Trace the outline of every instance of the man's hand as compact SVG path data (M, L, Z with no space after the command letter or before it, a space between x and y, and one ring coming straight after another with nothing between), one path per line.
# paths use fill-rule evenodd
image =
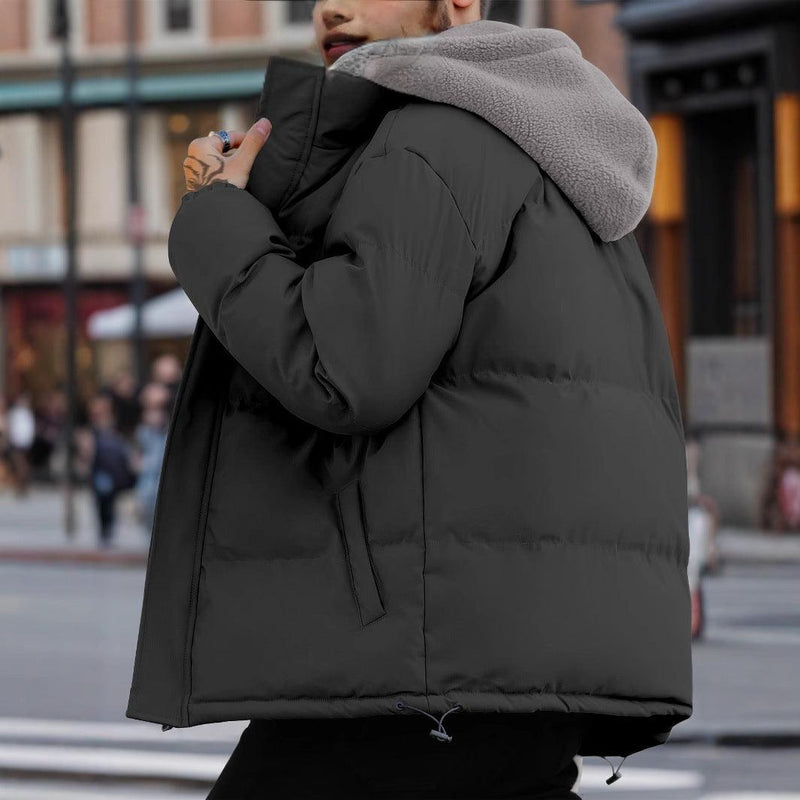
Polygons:
M255 158L271 132L271 122L265 118L259 118L246 133L236 130L228 130L232 149L223 154L223 143L219 136L213 135L196 138L189 145L188 154L183 162L187 191L194 191L216 180L226 180L242 189L246 186Z

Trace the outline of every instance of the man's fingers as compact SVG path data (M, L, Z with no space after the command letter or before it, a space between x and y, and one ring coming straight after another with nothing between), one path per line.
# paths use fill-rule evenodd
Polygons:
M207 152L209 147L221 154L223 153L223 141L218 135L207 135L204 137L199 137L191 141L188 148L188 153L192 155L197 155L202 152ZM232 150L240 145L245 136L245 132L233 129L227 131L231 142L231 149L225 155L231 154Z
M255 122L247 132L238 147L236 154L236 158L240 165L249 172L253 164L258 153L268 137L271 131L271 122L265 118L261 118Z
M232 155L235 149L241 156L241 160L251 167L258 152L268 137L271 130L271 123L265 117L258 121L246 132L235 129L227 130L231 146L225 155ZM193 139L189 144L188 153L197 156L210 148L222 154L224 145L222 139L214 134ZM264 131L258 129L259 124Z
M249 174L258 153L268 137L271 130L271 123L265 118L261 118L246 132L235 130L228 130L231 146L227 153L223 153L224 144L218 135L210 135L193 139L189 144L187 156L183 162L187 188L190 192L206 184L214 176L221 177L242 188L247 184Z
M241 144L245 136L245 132L233 129L235 130L227 130L230 141L231 149L236 148ZM218 150L221 154L223 151L223 141L218 135L211 135L207 137L213 144L214 148ZM230 149L227 153L231 153Z

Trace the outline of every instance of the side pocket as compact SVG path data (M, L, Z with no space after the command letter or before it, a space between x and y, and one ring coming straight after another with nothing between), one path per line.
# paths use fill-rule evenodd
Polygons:
M359 613L362 627L384 616L386 612L380 595L369 546L367 530L365 522L360 480L355 479L338 491L335 496L341 534L354 597Z

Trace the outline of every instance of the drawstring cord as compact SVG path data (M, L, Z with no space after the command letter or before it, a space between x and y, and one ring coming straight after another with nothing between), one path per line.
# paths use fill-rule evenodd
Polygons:
M434 716L426 711L417 707L405 703L401 700L396 703L396 707L401 710L408 709L424 714L437 723L437 728L429 730L429 735L438 740L448 742L452 741L452 736L446 733L443 723L444 718L452 712L463 708L459 703L442 714L438 719ZM600 756L609 763L612 768L612 775L606 779L607 785L611 785L622 777L620 770L627 756L624 757L617 768L614 768L612 764L606 756ZM174 726L167 724L162 724L162 732L170 729Z
M448 734L444 728L443 723L444 718L452 712L463 708L459 703L442 714L438 719L433 715L422 709L405 703L401 700L396 703L396 707L401 710L408 709L424 714L437 723L437 728L429 730L429 735L440 741L452 742L452 736ZM622 777L621 768L628 756L624 756L618 767L614 768L613 764L604 756L600 756L612 766L612 775L606 779L607 785L611 785Z
M396 703L396 707L401 710L408 709L424 714L437 723L437 728L429 730L429 735L438 740L444 742L448 742L452 741L452 736L447 733L443 725L443 721L446 716L452 712L463 708L459 703L445 712L438 719L427 711L405 703L401 700Z
M612 774L607 780L606 778L606 783L609 785L613 783L618 780L622 776L619 770L620 770L627 756L623 757L623 758L618 767L614 770L613 764L604 756L600 756L605 760L612 766Z

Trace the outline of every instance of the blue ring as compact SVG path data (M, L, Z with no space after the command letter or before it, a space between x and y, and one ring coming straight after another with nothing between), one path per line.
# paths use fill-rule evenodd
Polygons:
M223 148L222 152L224 153L231 149L230 137L226 130L221 130L217 131L214 131L214 135L218 136L222 140L223 144Z

